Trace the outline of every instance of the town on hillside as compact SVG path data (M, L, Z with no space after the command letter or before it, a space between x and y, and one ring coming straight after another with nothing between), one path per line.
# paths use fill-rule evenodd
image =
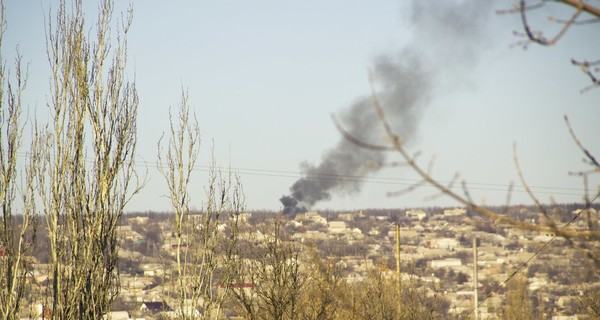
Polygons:
M391 312L413 312L427 318L484 319L506 319L509 312L529 312L532 319L584 319L600 299L600 284L596 267L584 250L600 250L600 243L588 243L585 249L555 234L531 231L509 224L496 223L462 208L362 210L353 212L313 211L291 215L272 212L248 212L217 219L214 225L207 225L202 212L189 215L190 227L184 235L178 233L172 213L131 213L124 216L117 231L121 242L119 253L119 269L120 289L105 319L170 319L185 314L193 318L209 318L207 312L226 319L274 318L278 311L286 320L294 313L307 312L306 319L317 314L313 306L325 314L342 315L346 312L367 317L369 311L390 308ZM33 290L22 318L43 320L48 308L41 297L52 281L48 263L49 247L43 230L38 230L39 244L32 260ZM554 211L556 221L570 222L570 230L585 230L588 226L585 219L572 219L579 213L577 205L563 205ZM505 210L508 217L543 224L545 216L533 207L515 206ZM210 226L220 235L211 252L207 252L207 236L197 238L191 234L203 234ZM225 273L231 261L235 261L234 272ZM232 218L239 230L232 232ZM182 265L187 273L182 281ZM206 260L195 259L195 254ZM202 288L202 294L193 294Z

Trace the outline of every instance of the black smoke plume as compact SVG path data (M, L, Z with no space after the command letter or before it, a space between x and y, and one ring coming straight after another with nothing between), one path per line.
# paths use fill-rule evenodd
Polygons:
M417 0L412 2L410 21L414 38L402 51L395 55L382 55L375 60L373 72L376 83L378 97L390 122L405 141L409 141L417 128L422 108L426 106L437 89L443 88L460 83L463 77L477 62L485 42L486 22L489 18L491 1L421 1ZM294 214L305 211L319 201L330 200L332 191L357 192L361 190L361 177L376 172L381 166L377 165L385 162L386 157L384 153L363 149L342 138L337 145L325 152L320 163L315 165L304 162L300 165L304 176L290 187L290 195L280 198L285 214ZM382 135L381 126L372 106L370 97L364 97L357 100L341 113L341 121L345 129L354 137L377 144Z

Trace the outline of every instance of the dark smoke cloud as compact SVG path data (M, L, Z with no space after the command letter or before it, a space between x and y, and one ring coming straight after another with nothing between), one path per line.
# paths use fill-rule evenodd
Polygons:
M378 96L387 115L394 128L406 141L410 141L417 128L422 108L426 106L437 89L459 83L470 67L475 66L484 47L486 22L489 18L491 1L413 1L409 18L415 39L404 49L395 55L381 55L374 62L373 72L378 92ZM337 145L325 152L319 164L315 165L304 162L301 166L304 177L295 182L290 188L290 195L280 198L285 214L294 214L304 211L318 202L331 199L331 191L359 192L361 187L361 177L375 172L381 167L376 165L385 162L386 154L360 148L345 139L341 138ZM341 120L345 129L354 136L362 140L380 144L382 133L377 117L372 107L370 97L359 98L341 114Z

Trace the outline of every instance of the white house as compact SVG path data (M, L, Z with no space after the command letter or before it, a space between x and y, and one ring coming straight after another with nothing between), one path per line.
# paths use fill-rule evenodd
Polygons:
M354 215L351 213L346 213L344 214L340 214L338 215L338 219L348 221L353 221L354 219Z
M439 239L435 239L431 240L431 245L433 248L444 249L451 249L455 248L459 246L459 244L458 240L451 238L437 238Z
M450 209L444 210L444 216L447 217L452 217L461 216L466 214L467 210L463 208L457 208L453 209Z
M304 215L305 220L309 220L314 222L317 223L326 225L327 223L327 219L316 212L314 211L308 211L310 212L306 212Z
M345 221L330 221L329 224L329 229L331 233L342 233L346 231L347 230L347 226Z
M446 258L448 259L434 260L430 261L431 268L440 268L453 267L460 266L462 265L462 261L458 258Z
M425 218L428 215L422 210L407 210L406 212L406 216L410 218L421 220Z

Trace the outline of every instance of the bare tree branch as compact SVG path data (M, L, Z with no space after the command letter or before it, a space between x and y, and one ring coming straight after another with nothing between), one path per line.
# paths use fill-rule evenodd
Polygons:
M543 36L543 34L539 32L534 33L531 29L527 20L527 14L526 16L527 8L525 1L527 0L520 0L520 12L524 30L527 36L530 40L534 42L542 45L549 46L554 45L567 31L573 24L576 20L578 16L582 13L582 6L578 6L577 9L571 16L556 35L553 38L549 39Z
M554 45L570 30L572 26L582 26L600 22L600 7L591 4L587 1L579 0L560 0L552 2L575 8L567 19L552 16L548 17L548 21L562 25L555 35L550 38L546 36L542 30L537 31L532 29L528 17L528 13L535 10L539 10L552 1L542 0L532 4L528 4L526 0L519 0L517 5L513 8L502 10L496 10L497 14L517 13L520 14L523 29L523 33L519 32L515 32L516 35L526 38L526 40L517 41L515 45L520 46L526 49L530 43L535 43L544 46L550 46ZM591 80L592 84L582 89L581 92L583 93L600 86L600 80L597 75L599 70L590 67L594 63L572 59L572 64L580 67L583 73ZM581 20L577 19L584 13L593 17Z
M380 122L391 142L390 147L395 149L414 172L423 179L407 189L410 191L425 184L428 184L434 187L442 193L457 201L471 210L480 214L496 223L504 223L525 230L535 231L545 233L557 233L566 238L581 239L600 241L600 232L593 230L586 230L584 231L561 228L559 231L555 225L540 225L514 219L502 214L499 214L475 203L471 198L464 182L463 185L465 196L462 196L450 189L451 185L445 186L431 176L431 168L425 170L409 155L405 149L401 139L392 129L374 90L373 81L370 77L372 92L372 103L379 117ZM521 178L531 198L535 201L539 208L543 208L535 196L528 187L521 173ZM373 146L369 144L359 143L357 145L369 149ZM354 143L360 140L355 137L351 137L350 141ZM346 137L351 136L346 132L342 128L341 132ZM378 146L377 150L382 150L385 146Z

